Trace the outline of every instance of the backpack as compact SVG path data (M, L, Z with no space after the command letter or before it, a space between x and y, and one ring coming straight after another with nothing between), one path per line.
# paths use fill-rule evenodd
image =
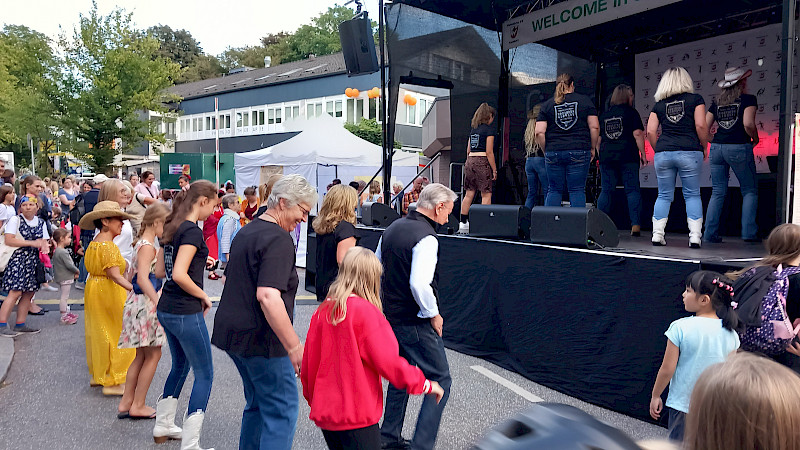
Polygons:
M786 311L786 299L789 287L788 276L800 273L800 267L779 267L773 270L766 270L762 267L750 269L734 284L734 290L738 296L740 291L736 291L738 284L743 287L741 298L737 298L736 310L742 310L745 329L740 335L741 348L747 351L763 353L769 356L776 356L784 353L788 345L797 337L800 327L795 328L790 320ZM767 284L770 285L765 296L759 297L757 293L763 292ZM754 286L749 292L746 285ZM747 292L752 293L748 298Z
M69 212L69 218L72 225L78 225L80 220L85 214L85 206L83 192L74 198L75 203L72 207Z

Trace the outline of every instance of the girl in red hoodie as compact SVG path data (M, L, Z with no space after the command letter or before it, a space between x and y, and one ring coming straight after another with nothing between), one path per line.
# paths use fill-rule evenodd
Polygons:
M346 254L340 266L338 276L331 286L326 299L312 316L301 368L303 394L311 408L310 417L322 430L329 449L380 449L380 430L377 424L383 412L383 396L381 376L397 387L406 389L411 395L426 394L436 395L438 403L444 392L437 382L426 379L421 370L411 365L399 355L399 346L391 328L381 309L380 292L381 264L373 252L363 247L352 247Z

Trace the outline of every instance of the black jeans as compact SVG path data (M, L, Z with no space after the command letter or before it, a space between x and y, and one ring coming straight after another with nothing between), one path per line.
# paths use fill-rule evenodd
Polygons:
M351 430L332 431L326 430L322 430L323 435L329 449L334 450L380 450L381 446L380 441L380 430L377 423L374 425L362 428Z
M412 448L416 450L430 450L434 448L443 411L448 399L452 382L442 338L437 334L428 322L417 325L393 325L392 327L399 344L400 355L410 363L421 369L427 379L438 382L444 390L444 395L438 405L434 396L425 396L420 411L412 441ZM381 442L386 443L399 442L408 400L408 393L389 384L387 391L384 419L381 429Z

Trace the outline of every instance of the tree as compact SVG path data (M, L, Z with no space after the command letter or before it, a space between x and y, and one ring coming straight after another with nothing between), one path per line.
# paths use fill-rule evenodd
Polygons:
M360 138L379 146L382 146L382 128L375 119L363 119L357 124L353 124L347 123L343 126L349 131ZM401 143L395 140L394 144L394 148L401 149Z
M180 65L159 55L160 46L157 39L132 29L131 14L117 7L107 16L98 15L97 5L94 1L89 15L82 15L71 39L62 34L59 40L59 46L64 56L64 65L61 71L60 88L55 95L55 102L67 131L88 144L85 154L92 167L103 172L109 166L118 150L114 144L120 138L124 147L132 147L144 140L163 143L164 135L153 130L149 121L142 118L142 111L167 112L165 102L179 100L174 96L168 97L164 92L180 74Z
M184 83L198 81L218 77L225 73L225 71L217 57L201 54L193 60L193 62L186 68L184 70L181 75L176 81L176 83Z
M269 55L267 48L259 46L247 46L238 48L227 48L219 57L219 61L224 71L226 72L239 67L244 67L261 68L265 67L264 58Z
M193 64L196 58L202 55L202 51L199 42L192 37L191 33L183 29L175 30L168 26L159 24L146 29L146 33L158 40L159 44L158 56L168 59L178 64L183 68L187 68Z

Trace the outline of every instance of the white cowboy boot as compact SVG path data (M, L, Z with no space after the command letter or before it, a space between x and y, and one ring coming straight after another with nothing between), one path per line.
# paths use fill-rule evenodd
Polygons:
M658 219L652 218L653 229L652 233L652 237L651 241L654 246L662 246L666 245L665 237L665 230L668 218Z
M173 397L168 397L159 399L156 405L156 419L153 431L153 438L156 443L163 443L170 439L176 440L181 439L182 429L174 424L178 400Z
M183 425L183 429L181 441L181 450L214 450L213 448L207 449L202 449L199 445L199 439L204 419L204 412L199 410L193 413L184 420Z
M688 219L687 217L687 222L689 230L689 247L697 249L701 247L702 235L702 229L703 219Z

